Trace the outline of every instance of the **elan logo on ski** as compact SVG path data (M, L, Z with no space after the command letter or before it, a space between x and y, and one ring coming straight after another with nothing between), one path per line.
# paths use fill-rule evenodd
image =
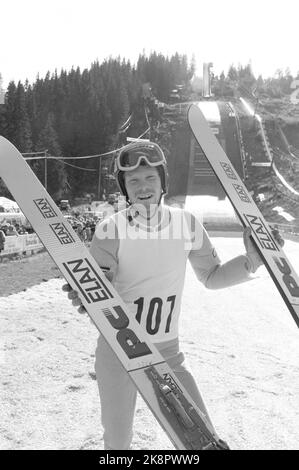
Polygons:
M249 224L251 228L256 235L259 242L262 248L273 251L280 251L280 250L274 240L261 218L257 216L247 214L243 214Z
M163 378L170 386L172 390L179 390L181 393L181 389L175 380L172 375L168 374L163 374Z
M243 186L238 184L233 184L233 186L235 189L238 195L242 202L249 203L251 202Z
M41 198L37 199L34 199L33 201L40 212L45 219L56 217L57 215L55 211L50 204L46 198Z
M83 259L79 259L73 260L62 264L65 268L88 303L93 303L106 300L114 297L103 281L98 275L86 257Z
M59 222L60 223L56 223L50 224L50 227L62 245L70 244L75 242L74 238L72 236L63 223Z
M220 161L220 164L226 174L229 179L237 180L238 179L233 170L230 164L229 164L225 162Z

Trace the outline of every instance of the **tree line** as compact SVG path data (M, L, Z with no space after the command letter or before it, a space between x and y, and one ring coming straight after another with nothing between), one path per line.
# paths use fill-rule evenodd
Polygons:
M246 93L250 96L264 96L270 98L275 98L282 99L285 97L290 95L294 89L291 84L295 81L299 79L299 70L296 76L292 76L289 67L284 71L281 69L277 69L274 77L263 78L261 74L256 78L252 71L251 65L249 64L244 66L240 65L237 67L233 65L230 66L226 76L223 71L218 77L218 75L212 76L212 91L216 97L233 97L238 89L240 93Z
M92 192L96 194L99 174L99 158L81 159L77 157L101 154L112 150L116 145L120 126L133 112L136 117L133 131L137 134L145 130L147 125L142 108L142 87L144 83L150 83L154 94L160 101L167 101L170 93L177 83L187 83L194 74L193 64L189 65L186 56L177 53L169 58L157 53L153 53L149 56L140 55L136 65L120 58L110 58L100 63L96 61L87 69L74 68L68 72L63 70L52 74L48 72L44 78L38 77L33 84L10 81L5 95L4 106L0 106L0 134L7 138L23 153L47 151L47 156L64 157L72 157L64 162L47 158L48 189L51 195L56 199ZM28 160L33 169L44 185L45 176L45 160ZM0 194L4 195L8 193L2 182Z
M10 140L22 153L45 152L44 156L65 157L72 158L64 161L51 159L47 159L47 187L51 195L57 200L63 197L72 199L87 192L97 194L100 171L105 176L110 158L98 158L82 159L78 157L106 153L117 147L121 125L133 114L135 119L130 128L130 136L137 137L149 126L144 110L144 84L150 84L152 96L165 103L172 103L173 89L180 89L175 95L177 100L186 101L200 99L200 92L195 92L191 85L195 70L195 64L193 60L189 63L187 56L177 53L169 57L155 52L148 56L141 54L135 66L119 57L94 62L89 69L74 68L69 71L47 73L43 79L38 76L34 84L11 81L4 96L4 105L0 103L0 134ZM212 89L215 99L230 99L237 90L251 94L257 91L271 97L281 97L292 92L291 85L294 79L288 70L283 73L280 69L274 78L265 79L261 77L255 78L249 64L245 66L231 66L226 76L223 71L219 76L212 75ZM43 184L45 184L45 159L27 160ZM0 179L0 195L9 196L8 190Z

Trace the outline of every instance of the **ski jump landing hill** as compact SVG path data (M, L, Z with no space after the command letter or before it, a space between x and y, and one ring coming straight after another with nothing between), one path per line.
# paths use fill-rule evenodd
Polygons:
M232 162L238 174L245 184L268 221L278 226L282 232L294 234L299 233L298 219L299 215L299 193L287 180L275 163L276 159L283 155L282 151L275 149L267 129L266 122L257 114L253 110L248 102L242 98L238 100L226 101L202 101L196 102L205 116L213 132ZM191 134L181 125L175 133L171 145L174 155L170 162L170 200L176 200L185 199L182 194L186 195L194 208L200 204L204 209L204 223L208 229L219 230L239 231L241 227L229 203L225 204L225 194L201 149ZM171 126L174 121L184 120L184 115L191 103L179 103L168 108L166 112ZM196 204L194 196L204 196ZM207 196L215 196L215 202L206 199ZM224 204L216 204L216 199Z
M261 204L260 208L267 218L275 221L282 231L297 234L299 233L298 221L299 215L299 192L287 179L284 173L278 169L276 162L282 159L289 160L288 168L291 161L296 158L289 149L289 145L282 131L276 121L274 124L278 131L276 142L279 135L281 143L279 147L272 143L270 135L267 129L267 121L254 111L248 103L242 98L239 99L242 104L244 109L253 120L262 143L262 148L263 152L257 157L251 154L247 160L247 164L251 167L251 171L247 171L246 177L256 178L260 183L260 190L263 185L260 179L264 177L266 189L265 197L261 189L256 197L260 200ZM286 149L287 153L282 149L283 145Z

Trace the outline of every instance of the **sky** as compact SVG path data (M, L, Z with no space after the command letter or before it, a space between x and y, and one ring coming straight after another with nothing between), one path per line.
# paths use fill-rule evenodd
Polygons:
M110 56L130 59L133 64L137 62L138 56L144 52L148 54L154 51L170 56L176 52L187 55L190 60L194 55L197 66L197 75L202 76L202 62L213 62L215 74L226 73L231 63L236 66L251 63L253 72L257 77L260 73L264 78L274 75L277 69L285 70L288 66L293 74L297 74L299 67L298 45L299 41L298 32L299 4L298 0L215 0L211 1L193 0L125 0L16 0L12 2L0 0L0 70L5 88L11 80L35 82L38 72L41 78L49 71L69 70L73 67L88 68L97 59L101 62Z

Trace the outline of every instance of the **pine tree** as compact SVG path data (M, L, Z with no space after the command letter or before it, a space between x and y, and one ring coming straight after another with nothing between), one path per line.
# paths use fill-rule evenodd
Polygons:
M228 72L227 78L232 82L237 82L238 80L238 72L236 68L232 65L231 65Z
M15 84L12 80L8 86L8 87L5 99L5 121L6 125L3 134L8 140L12 141L14 138L15 129L16 125L15 119L16 99L16 88Z
M67 177L64 165L61 161L57 160L47 159L47 189L54 199L60 199L66 188ZM53 113L49 113L44 127L40 133L36 148L37 151L46 151L48 156L53 156L58 158L62 157L62 152L60 147L55 129ZM38 173L40 180L45 184L44 178L41 174L41 167Z
M17 88L13 82L10 82L6 95L5 104L5 111L4 115L6 124L4 131L4 136L10 140L18 149L22 153L30 152L32 150L31 127L26 108L25 91L23 85L19 81Z
M19 81L16 92L15 115L15 131L14 142L16 146L22 153L31 152L32 150L31 127L26 108L25 92L24 87Z
M5 100L5 96L4 91L2 87L2 77L0 73L0 135L4 135L5 131L6 124L5 117L5 106L4 104Z
M4 104L5 96L5 92L3 88L3 79L1 73L0 74L0 106Z
M256 80L252 72L251 64L247 64L245 67L239 66L238 71L238 84L241 90L243 89L245 91L246 89L250 94L252 90L256 85Z

